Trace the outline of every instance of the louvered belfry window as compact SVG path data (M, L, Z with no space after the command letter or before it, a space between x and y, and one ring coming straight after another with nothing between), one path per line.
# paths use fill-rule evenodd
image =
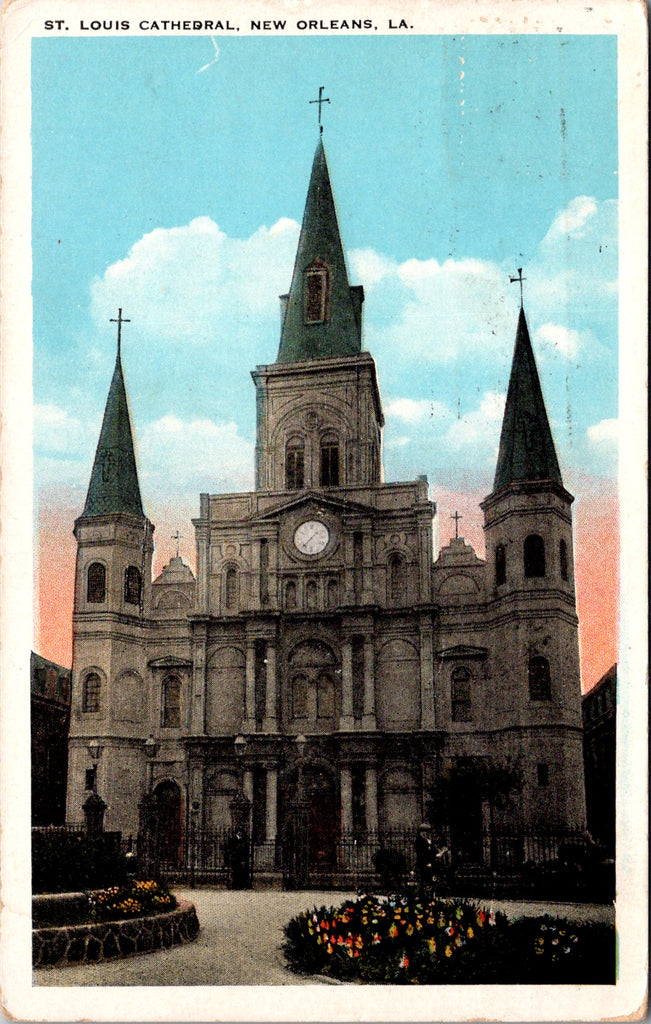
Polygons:
M326 265L322 261L318 260L307 269L305 277L305 324L314 324L323 323L327 320L328 312L329 273Z

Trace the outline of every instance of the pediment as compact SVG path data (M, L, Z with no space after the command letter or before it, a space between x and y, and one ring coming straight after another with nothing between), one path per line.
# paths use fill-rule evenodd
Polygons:
M165 670L178 669L186 669L192 667L192 660L170 656L164 656L166 657L156 658L148 661L148 668L153 669L161 669Z
M437 653L438 660L464 659L463 660L473 659L477 660L486 658L488 654L488 648L470 645L460 644L442 650Z
M325 509L339 516L354 514L369 516L375 511L369 506L356 502L344 500L315 491L303 492L298 496L274 506L266 511L251 518L250 523L262 523L272 521L291 512L313 509Z

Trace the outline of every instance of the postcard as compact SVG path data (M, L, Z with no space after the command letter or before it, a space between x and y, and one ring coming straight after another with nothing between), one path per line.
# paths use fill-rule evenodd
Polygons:
M646 855L646 9L638 3L407 0L399 3L161 0L12 0L2 19L2 464L2 988L5 1013L22 1020L642 1020L646 1012L647 896Z

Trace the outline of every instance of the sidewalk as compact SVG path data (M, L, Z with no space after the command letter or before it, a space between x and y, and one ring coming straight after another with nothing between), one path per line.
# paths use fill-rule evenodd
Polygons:
M303 977L293 974L286 968L281 948L283 927L296 913L312 907L338 905L347 898L354 899L356 894L341 892L285 892L276 890L237 892L205 888L193 890L181 888L175 890L178 896L194 903L202 928L196 941L187 945L99 964L35 970L34 984L40 986L97 986L284 985L334 984L330 980L318 977ZM615 907L598 905L533 903L481 899L481 903L512 918L537 916L547 913L577 921L597 921L615 923Z

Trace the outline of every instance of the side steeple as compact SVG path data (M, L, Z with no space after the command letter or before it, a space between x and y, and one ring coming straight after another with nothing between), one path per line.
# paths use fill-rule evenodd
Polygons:
M493 490L495 492L515 482L553 481L563 487L560 469L552 436L524 311L521 305L519 316L513 359L508 388Z
M282 310L281 338L277 361L283 363L360 354L361 348L361 309L363 301L363 287L350 287L323 143L320 136L316 149L289 295L281 296Z
M124 513L144 517L139 485L129 410L121 362L120 337L118 332L118 348L114 372L110 386L84 510L81 519L117 513ZM120 310L119 328L123 321Z

